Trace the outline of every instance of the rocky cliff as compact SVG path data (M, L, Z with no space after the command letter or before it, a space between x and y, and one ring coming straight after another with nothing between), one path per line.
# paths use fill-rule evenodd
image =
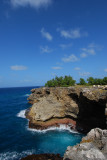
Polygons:
M102 130L98 128L94 128L96 129L93 129L88 133L86 137L84 137L80 143L80 144L77 145L72 147L70 146L68 146L68 147L64 155L64 156L63 160L107 160L107 130Z
M29 123L29 127L39 129L43 129L47 128L51 126L58 126L61 124L66 124L73 128L85 133L89 132L92 128L98 127L104 129L107 127L106 124L107 108L107 91L104 89L96 87L82 87L74 86L76 87L72 87L62 88L63 87L49 88L46 87L34 89L31 90L32 94L28 97L29 103L33 104L31 108L26 112L26 117L30 120Z

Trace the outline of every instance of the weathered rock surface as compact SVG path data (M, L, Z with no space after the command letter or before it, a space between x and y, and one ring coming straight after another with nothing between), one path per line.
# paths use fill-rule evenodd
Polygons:
M44 129L54 125L58 126L60 124L70 124L74 129L76 125L76 129L79 131L87 133L88 132L93 128L94 128L98 127L104 129L106 128L106 110L107 104L106 106L107 100L107 91L98 88L90 87L78 87L74 86L76 87L70 87L64 88L66 87L47 88L47 87L35 89L31 90L32 92L28 99L30 103L34 105L27 111L26 116L30 121L29 122L29 127L34 128L40 129Z
M70 145L67 149L64 155L64 156L63 160L107 160L107 130L102 130L98 128L94 129L92 129L87 135L87 136L82 139L81 143L77 145L72 147Z
M32 154L34 155L30 155L26 157L21 159L22 160L63 160L63 159L58 153L57 155L53 154L37 154L39 155Z

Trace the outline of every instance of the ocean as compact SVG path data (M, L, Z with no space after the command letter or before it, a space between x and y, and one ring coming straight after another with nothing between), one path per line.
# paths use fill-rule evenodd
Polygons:
M27 97L31 94L30 90L33 88L39 88L37 87L19 87L17 88L0 88L0 160L20 160L20 158L24 157L31 154L50 153L58 153L62 155L62 157L68 145L72 146L80 142L83 135L79 133L72 131L68 128L62 125L58 128L53 127L47 130L42 131L38 131L34 129L29 129L28 126L28 121L25 117L25 110L31 106L32 105L28 104Z

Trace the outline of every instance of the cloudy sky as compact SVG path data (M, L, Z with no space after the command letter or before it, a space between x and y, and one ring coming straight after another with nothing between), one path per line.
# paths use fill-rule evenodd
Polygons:
M98 78L102 78L107 75L107 15L107 0L0 0L0 87L30 86L44 85L46 81L53 78L56 76L72 75L71 76L78 81L80 77L87 79L87 77L92 76Z

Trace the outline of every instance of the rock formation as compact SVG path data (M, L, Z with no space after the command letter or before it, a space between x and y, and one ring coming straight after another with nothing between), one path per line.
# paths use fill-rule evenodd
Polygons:
M63 160L63 159L62 156L61 158L59 154L55 155L56 154L39 154L37 155L33 154L35 155L30 155L26 157L21 159L22 160Z
M102 130L98 128L94 129L93 129L86 135L88 136L84 137L80 143L80 144L77 145L72 147L70 145L67 149L64 155L64 156L63 160L107 160L107 130Z
M102 130L98 128L94 128L96 129L93 129L88 133L86 137L83 137L81 142L75 146L71 147L72 146L68 146L63 157L63 159L58 153L57 155L53 154L44 154L30 155L26 157L21 159L22 160L107 160L107 130Z
M66 124L72 126L70 127L78 130L78 131L86 133L90 131L93 128L98 127L104 129L106 128L106 117L107 115L106 110L107 104L106 106L107 100L107 91L105 90L93 87L80 87L77 86L73 87L66 87L68 88L62 87L58 87L50 88L46 87L34 89L31 90L32 94L28 97L29 103L33 104L31 108L26 112L26 117L30 120L29 123L29 127L39 129L44 129L49 127L50 126L58 126L61 124Z

